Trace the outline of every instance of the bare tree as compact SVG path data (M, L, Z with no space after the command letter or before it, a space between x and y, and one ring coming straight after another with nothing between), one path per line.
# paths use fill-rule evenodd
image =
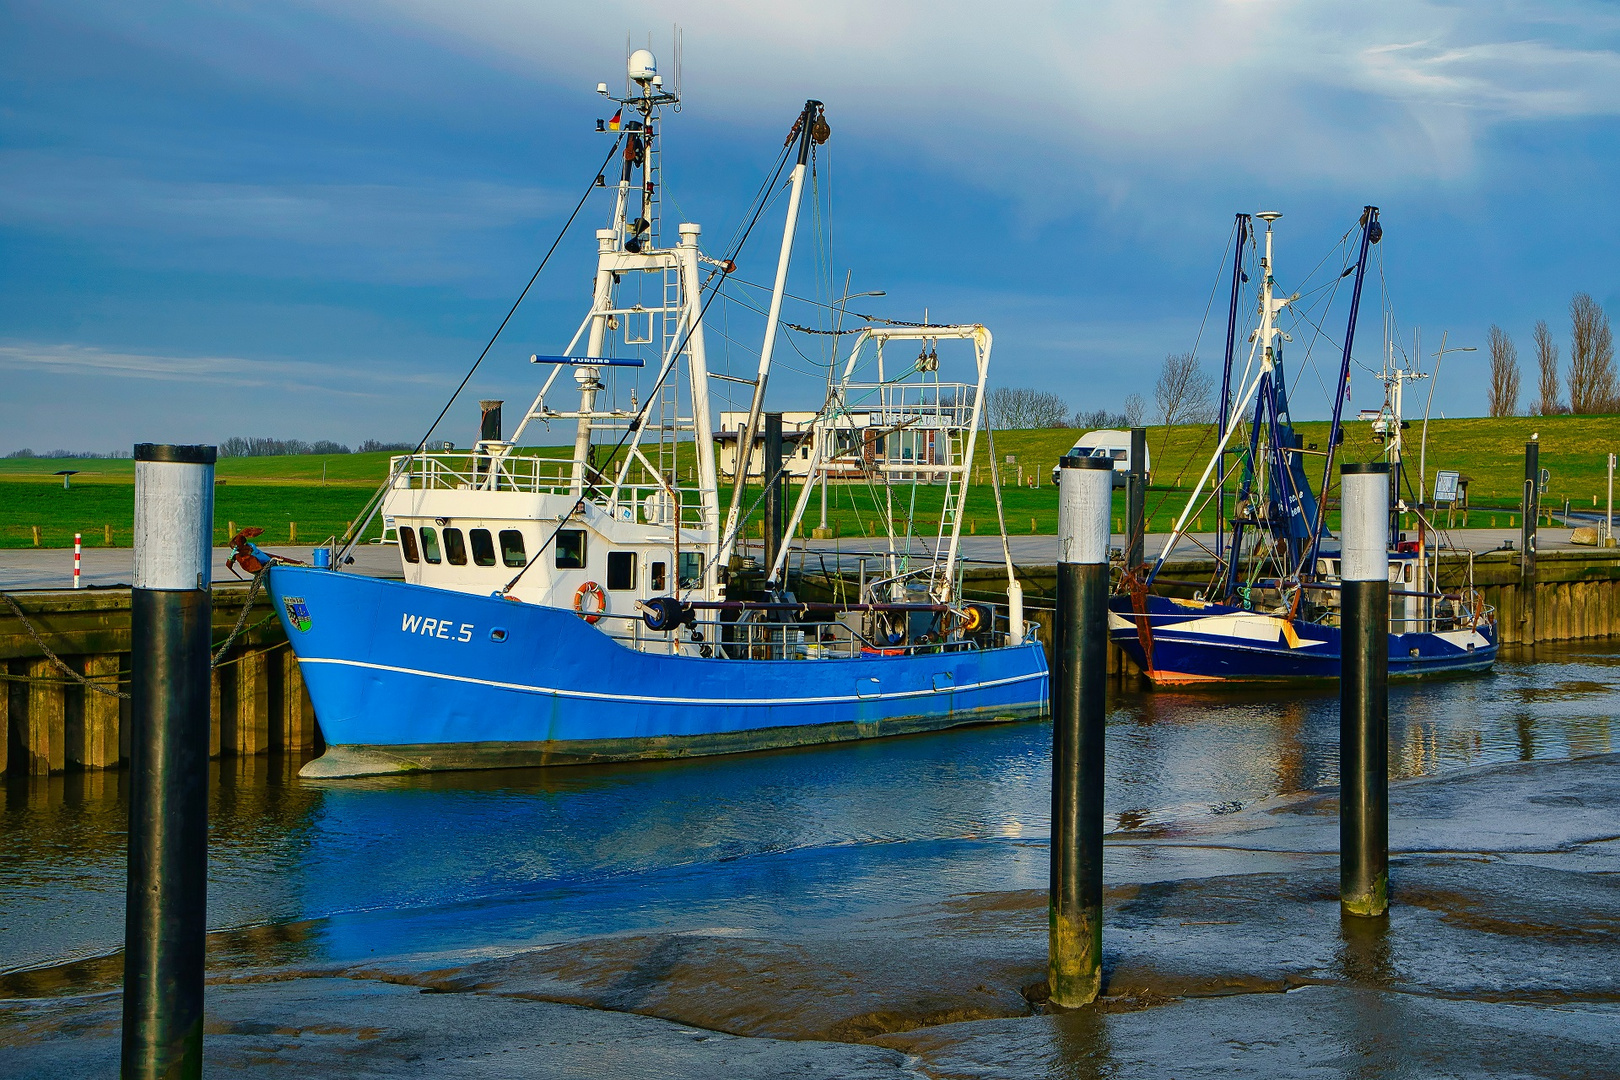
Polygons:
M1075 428L1089 430L1132 427L1127 416L1110 412L1105 408L1088 412L1082 411L1075 414L1071 426Z
M1211 382L1192 353L1166 355L1154 392L1160 421L1167 426L1190 422L1207 422L1213 415Z
M1141 425L1145 416L1145 402L1140 394L1132 393L1125 400L1124 410L1125 426L1130 427L1136 427Z
M1516 416L1520 389L1520 371L1516 348L1511 338L1498 326L1494 324L1489 328L1488 339L1491 367L1488 407L1488 412L1491 417Z
M1570 310L1572 330L1569 379L1570 387L1570 411L1579 414L1607 413L1616 409L1616 376L1613 360L1613 343L1608 317L1599 304L1587 293L1579 292L1571 299Z
M1546 321L1540 319L1533 330L1539 370L1538 397L1531 410L1534 415L1556 415L1566 410L1559 400L1560 390L1558 370L1558 346L1553 340Z
M1056 394L1031 388L998 387L987 396L992 425L1000 430L1063 427L1067 426L1070 414L1067 404Z

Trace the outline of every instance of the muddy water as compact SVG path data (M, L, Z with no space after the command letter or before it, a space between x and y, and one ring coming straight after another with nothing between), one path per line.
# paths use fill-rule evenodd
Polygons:
M215 943L262 963L349 963L372 957L443 959L613 932L676 927L793 928L851 919L886 905L968 891L1044 887L1051 728L1032 722L838 746L675 763L453 774L313 784L295 778L297 762L262 758L218 764L212 790L210 927L239 930ZM1152 829L1199 824L1272 796L1337 783L1337 697L1331 692L1252 695L1117 692L1110 718L1107 807L1111 828ZM115 772L9 782L0 823L0 972L108 954L122 943L124 779ZM1488 762L1564 757L1620 749L1620 643L1551 647L1506 656L1491 676L1392 690L1392 772L1401 778Z

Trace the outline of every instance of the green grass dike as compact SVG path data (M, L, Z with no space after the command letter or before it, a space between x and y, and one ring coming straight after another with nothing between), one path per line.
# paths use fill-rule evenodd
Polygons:
M1492 509L1503 527L1519 502L1525 442L1539 432L1540 464L1551 473L1544 506L1591 507L1605 498L1606 454L1620 451L1620 416L1582 416L1442 419L1429 422L1427 452L1428 470L1456 469L1469 479L1472 526L1490 526ZM299 543L314 543L347 530L388 470L388 453L225 458L216 466L215 542L224 544L230 524L262 527L268 544L290 543L294 526ZM87 546L105 546L109 528L114 547L132 543L134 465L131 460L0 458L0 547L69 547L78 531ZM1004 488L1003 502L1009 533L1055 533L1056 495L1050 469L1082 432L1072 429L997 431L994 446ZM1148 502L1152 532L1170 527L1217 443L1213 426L1185 425L1147 429L1154 476ZM833 484L829 496L828 521L841 539L883 534L882 491L862 482ZM942 487L897 485L891 493L898 529L929 537L937 534ZM993 534L997 527L988 448L980 436L974 481L964 513L964 534ZM1342 460L1377 460L1383 454L1366 421L1348 423ZM1308 451L1326 445L1328 422L1310 421L1296 425ZM1422 421L1409 427L1407 457L1415 472L1422 436ZM1322 458L1313 455L1306 461L1313 485L1318 484ZM806 511L806 529L820 522L819 496ZM1115 530L1123 527L1123 497L1115 492ZM1213 529L1213 512L1207 509L1195 523L1200 529ZM528 450L541 456L564 456L566 447ZM79 470L65 491L57 471ZM757 487L748 493L749 506L757 504ZM380 533L374 522L367 538Z

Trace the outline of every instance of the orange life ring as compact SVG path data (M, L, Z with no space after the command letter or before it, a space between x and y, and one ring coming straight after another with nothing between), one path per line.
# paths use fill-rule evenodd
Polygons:
M594 625L607 610L607 600L604 590L595 581L586 581L577 589L572 606L576 612L582 615L586 622ZM587 611L584 605L587 595L595 597L595 610Z

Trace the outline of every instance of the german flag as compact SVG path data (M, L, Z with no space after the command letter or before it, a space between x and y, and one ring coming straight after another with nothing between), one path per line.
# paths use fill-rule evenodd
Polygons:
M619 109L607 123L607 129L610 131L617 131L621 130L622 109Z

